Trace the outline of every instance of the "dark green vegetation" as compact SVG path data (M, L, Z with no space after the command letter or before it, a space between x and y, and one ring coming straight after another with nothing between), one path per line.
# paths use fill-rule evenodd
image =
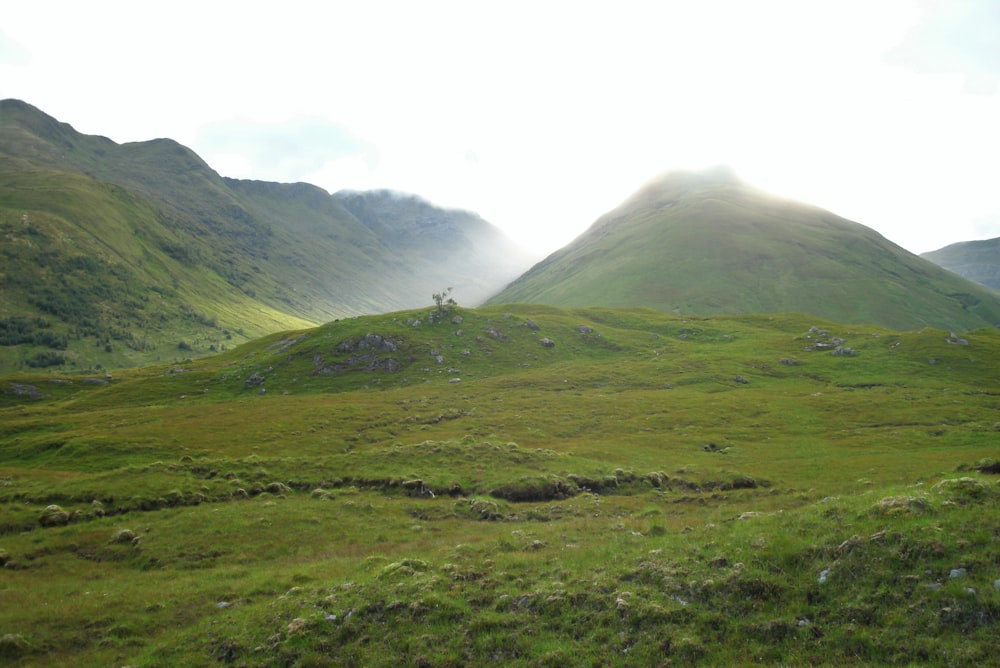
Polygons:
M433 290L452 285L464 303L476 304L517 275L528 263L499 230L472 213L441 210L417 198L385 192L333 195L308 184L282 184L222 178L189 149L167 138L119 145L103 137L83 135L19 100L0 100L0 339L0 372L27 367L40 355L53 362L56 349L66 362L64 370L81 372L204 355L266 333L321 323L340 317L418 307ZM20 343L8 343L12 330Z
M956 243L934 251L922 254L922 257L966 278L996 290L1000 290L1000 238L979 240Z
M1000 295L911 254L870 229L814 207L769 196L740 183L729 171L720 169L697 173L672 173L652 182L616 209L605 215L571 244L549 256L488 302L527 302L566 306L644 306L678 314L799 312L848 323L871 323L906 330L929 326L961 331L1000 324Z
M448 310L435 318L426 310L357 318L271 336L196 361L115 372L114 378L23 374L0 379L0 658L3 665L426 665L985 665L994 660L1000 619L999 332L989 327L958 337L936 328L903 333L866 325L838 325L803 316L674 317L652 311L512 306Z

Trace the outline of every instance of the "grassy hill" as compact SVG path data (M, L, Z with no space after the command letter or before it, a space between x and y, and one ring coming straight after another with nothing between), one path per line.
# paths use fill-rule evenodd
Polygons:
M528 264L494 226L467 212L441 210L421 201L420 216L435 216L433 235L424 234L403 211L362 222L333 196L308 184L280 184L222 178L190 150L167 138L119 145L103 137L83 135L19 100L0 100L0 253L0 370L47 366L84 371L198 356L274 331L311 325L347 316L411 308L430 302L431 294L452 285L461 301L474 304L516 276ZM489 267L471 280L469 266ZM375 202L389 194L374 193L364 196Z
M960 242L922 255L920 256L959 275L995 290L1000 290L1000 238Z
M1000 375L1000 332L988 327L960 337L936 328L900 332L876 326L837 324L802 315L676 316L651 310L507 305L430 314L426 309L355 318L268 336L211 357L90 377L18 374L0 379L0 560L3 564L0 655L6 665L640 665L853 664L982 665L992 660L1000 611L996 380Z
M930 326L962 330L1000 324L1000 296L913 255L868 228L807 205L776 198L745 185L723 168L699 173L672 173L650 183L619 207L605 215L571 244L547 257L487 303L528 302L567 306L644 306L679 314L801 312L842 322L880 324L905 330Z

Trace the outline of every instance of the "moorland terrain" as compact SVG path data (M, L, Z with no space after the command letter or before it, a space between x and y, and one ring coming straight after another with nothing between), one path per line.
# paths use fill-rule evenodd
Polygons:
M4 378L0 415L0 557L3 561L0 653L9 665L746 665L985 665L993 655L1000 612L1000 494L997 453L1000 333L988 328L958 337L940 329L900 332L872 326L847 326L792 315L681 317L645 310L512 306L457 310L429 322L427 310L346 319L314 329L277 334L179 366L148 366L99 377L20 375Z
M763 196L720 171L661 177L482 307L465 307L473 286L432 271L426 284L410 279L429 266L472 271L477 246L460 232L503 246L480 218L389 192L328 194L312 186L239 182L217 176L190 151L166 139L125 146L80 134L21 103L0 103L3 360L0 391L0 664L15 666L921 665L978 666L993 662L1000 614L1000 340L998 295L913 256L862 226L809 207ZM334 254L326 269L312 263L315 249ZM42 354L65 356L44 366L26 363ZM442 243L457 253L442 263Z

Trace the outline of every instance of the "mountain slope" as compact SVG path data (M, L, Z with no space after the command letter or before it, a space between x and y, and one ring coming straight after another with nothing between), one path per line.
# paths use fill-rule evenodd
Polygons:
M121 366L220 349L230 341L365 313L384 312L428 304L432 294L452 285L462 303L474 303L516 276L528 263L481 275L463 291L463 278L476 266L505 266L509 243L497 229L472 214L442 211L424 202L422 216L437 215L439 223L431 242L420 229L408 230L404 211L373 229L326 192L308 184L281 184L223 178L188 148L166 138L119 145L106 138L81 134L22 101L6 100L0 104L0 253L4 258L0 284L0 369L30 364L59 366L61 360L82 368ZM58 342L55 352L44 341Z
M438 283L446 287L451 286L463 300L477 305L496 292L497 286L506 284L530 266L530 257L498 229L473 212L439 208L418 197L385 190L367 192L343 191L334 194L333 198L370 229L393 253L398 254L409 263L425 264L423 271L427 276L439 274Z
M1000 324L1000 298L977 285L957 277L891 243L871 229L815 207L772 197L743 184L725 168L696 173L673 173L654 180L564 248L547 257L487 303L534 302L562 306L647 306L668 312L694 314L800 312L843 322L880 324L902 330L930 326L964 329Z
M961 276L996 290L1000 290L1000 238L970 241L956 243L937 250L922 254L922 257Z

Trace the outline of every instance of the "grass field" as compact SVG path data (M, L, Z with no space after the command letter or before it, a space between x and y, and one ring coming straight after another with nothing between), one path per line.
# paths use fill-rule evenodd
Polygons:
M429 316L426 310L347 319L318 328L269 336L213 357L92 377L23 375L0 378L0 662L6 665L415 665L985 665L993 659L1000 613L1000 488L997 483L1000 332L895 331L793 315L685 318L645 310L579 309L508 305Z

